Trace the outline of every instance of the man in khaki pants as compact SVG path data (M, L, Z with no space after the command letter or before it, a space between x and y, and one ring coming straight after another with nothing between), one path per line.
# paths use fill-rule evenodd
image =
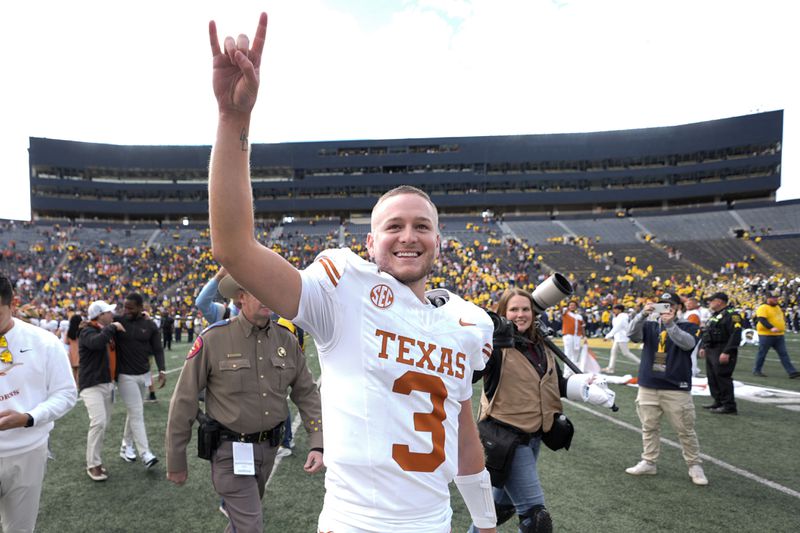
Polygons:
M217 322L198 336L186 359L170 404L166 438L167 478L178 486L184 484L188 476L187 447L191 437L191 428L199 412L198 393L205 388L206 415L221 425L219 445L211 458L211 475L214 488L222 499L221 509L229 519L227 533L260 533L263 529L262 499L283 433L288 411L286 396L289 389L309 437L309 451L304 467L305 472L316 473L323 468L323 439L320 396L297 340L292 333L271 321L271 310L242 288L228 275L220 283L219 290L224 297L235 299L242 312L233 319Z
M7 277L0 275L0 531L19 533L33 531L36 523L43 480L46 468L48 438L56 420L68 412L76 404L77 392L69 362L59 338L44 330L13 317L14 311L12 284Z
M665 415L677 433L692 482L697 485L707 485L708 481L702 469L697 435L695 431L695 411L691 393L692 368L691 354L698 340L698 326L677 317L683 306L680 296L664 292L657 303L669 308L659 313L657 320L647 320L648 316L656 310L656 304L648 302L640 313L634 317L629 326L628 334L631 341L643 343L638 379L639 388L636 401L637 413L642 424L643 451L640 462L625 471L632 475L653 475L657 473L656 463L660 450L660 434L661 416Z

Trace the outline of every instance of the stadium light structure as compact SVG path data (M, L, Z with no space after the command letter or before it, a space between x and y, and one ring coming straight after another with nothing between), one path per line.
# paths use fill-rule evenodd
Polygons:
M184 227L189 225L189 218L187 217L183 217L181 221L182 226L184 226Z

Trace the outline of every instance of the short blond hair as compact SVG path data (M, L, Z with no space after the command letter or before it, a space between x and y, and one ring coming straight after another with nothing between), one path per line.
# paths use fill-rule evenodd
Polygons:
M400 185L388 191L381 196L373 207L370 218L371 231L374 232L374 228L373 223L375 210L386 200L395 196L410 194L417 195L427 201L432 208L435 215L435 230L438 234L438 210L428 194L424 191L416 187L408 185Z

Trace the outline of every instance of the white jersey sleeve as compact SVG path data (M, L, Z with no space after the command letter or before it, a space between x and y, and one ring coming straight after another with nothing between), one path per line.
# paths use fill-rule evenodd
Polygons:
M348 255L355 255L348 249L329 249L319 254L313 263L301 272L302 285L298 313L293 321L311 334L317 344L318 351L326 351L335 344L338 333L337 324L342 316L341 309L334 297L334 293L339 285L347 269Z

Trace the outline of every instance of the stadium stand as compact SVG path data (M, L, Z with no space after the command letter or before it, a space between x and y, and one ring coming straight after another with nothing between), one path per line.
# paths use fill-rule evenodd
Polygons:
M744 208L737 208L736 211L747 224L746 228L752 236L761 235L800 234L800 201L783 202L779 205L769 205L767 210L762 207Z
M611 293L628 305L657 289L676 288L683 294L700 294L724 288L747 303L769 287L787 287L800 269L800 201L773 202L780 180L783 111L776 111L680 126L598 133L272 144L252 146L251 163L258 238L302 269L323 249L348 245L364 257L370 210L381 193L398 184L417 185L430 194L439 208L443 255L431 278L431 285L451 288L488 307L509 284L531 288L553 269L569 275L585 308L596 307ZM206 176L209 146L121 146L30 138L31 191L36 223L0 222L0 267L16 280L21 300L53 309L66 309L99 298L115 302L130 289L144 292L152 309L189 310L197 290L217 269L210 251Z
M615 212L630 209L722 204L739 200L772 200L780 182L780 170L783 114L782 110L678 126L592 133L266 144L252 145L251 166L256 214L273 218L329 216L343 217L368 213L381 193L401 183L426 189L443 214L474 214L489 209L508 215L596 210ZM188 216L192 222L207 221L207 165L210 146L124 146L35 138L30 138L31 206L38 216L95 219L175 221Z

